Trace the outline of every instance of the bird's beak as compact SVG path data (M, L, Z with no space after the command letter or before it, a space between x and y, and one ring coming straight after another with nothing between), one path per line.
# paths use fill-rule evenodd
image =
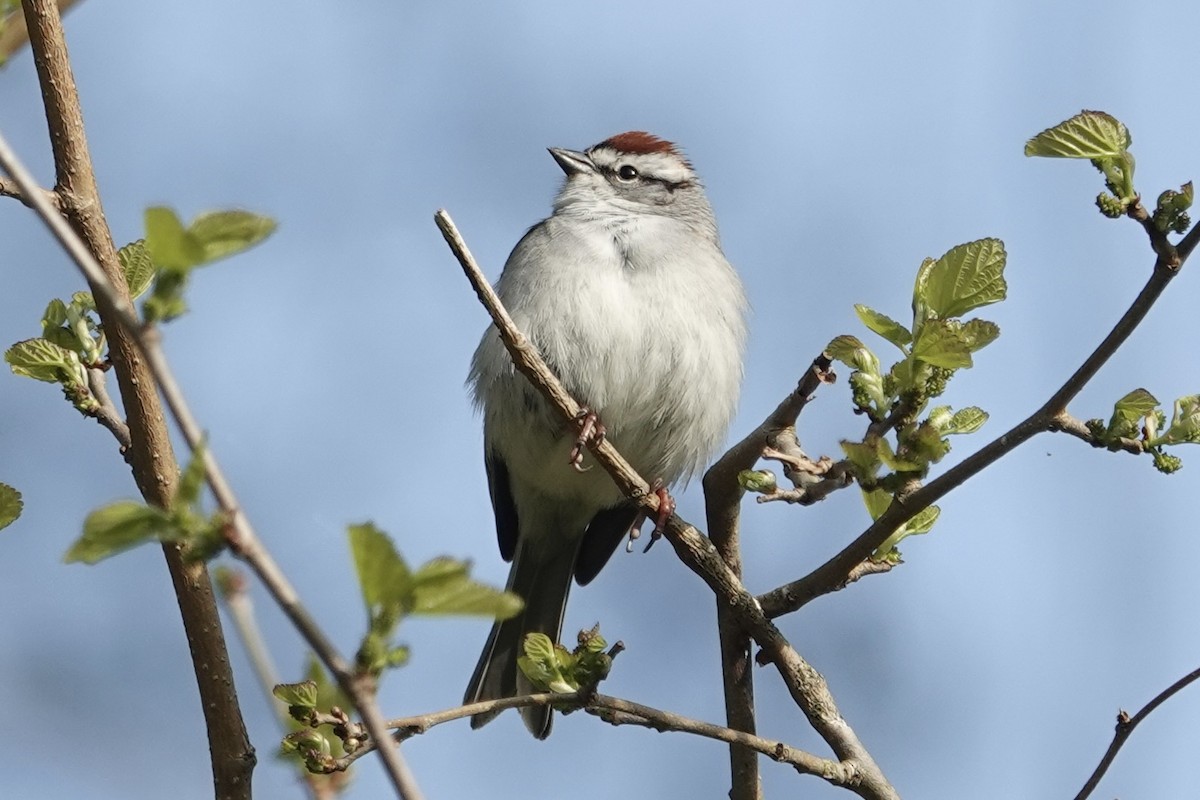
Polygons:
M595 165L586 153L558 148L548 148L549 152L568 177L576 174L595 171Z

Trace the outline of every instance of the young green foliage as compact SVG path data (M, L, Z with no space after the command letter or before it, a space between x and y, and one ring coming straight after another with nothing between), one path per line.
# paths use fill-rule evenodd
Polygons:
M523 643L524 654L518 657L518 666L537 690L559 693L571 693L594 686L606 677L611 669L612 659L606 651L607 643L601 635L598 624L591 629L579 632L575 649L569 652L564 646L552 642L548 636L542 633L528 633Z
M508 619L520 611L523 602L515 595L472 581L469 577L469 564L447 558L435 558L413 572L395 549L389 537L370 523L349 526L349 539L360 587L368 615L368 628L357 653L356 660L359 671L378 676L386 668L403 665L409 656L407 648L390 643L396 628L406 616L454 614L482 615L498 619Z
M118 501L91 512L84 522L82 535L70 547L63 559L69 563L81 562L92 564L149 541L182 542L188 544L188 557L199 560L214 557L225 546L222 534L225 519L222 513L205 514L200 507L204 476L203 457L200 449L181 475L169 509L163 510L138 501Z
M10 485L0 483L0 529L5 528L18 519L23 509L23 500L20 492Z
M183 292L191 272L195 268L240 252L262 241L274 231L276 224L271 218L244 211L221 211L202 214L185 227L172 209L164 207L151 207L145 211L146 245L157 272L153 293L143 305L143 314L147 322L168 321L184 313L187 307L183 297Z
M1182 461L1177 455L1165 453L1165 447L1189 443L1200 443L1200 395L1190 395L1179 398L1174 402L1171 424L1166 426L1166 416L1157 399L1147 390L1140 388L1130 392L1115 403L1113 412L1107 424L1102 419L1089 419L1085 424L1099 446L1107 446L1119 449L1123 440L1139 442L1145 450L1151 454L1154 467L1165 474L1170 474L1182 468Z
M940 508L936 506L929 506L901 525L874 551L871 557L873 560L899 563L901 559L897 544L908 536L926 533L932 528L940 515ZM864 502L873 520L878 519L890 506L894 499L889 492L879 488L870 490L862 489Z
M1132 141L1129 131L1119 120L1103 112L1085 110L1071 118L1038 134L1026 143L1024 155L1040 157L1087 158L1104 175L1107 192L1101 192L1095 202L1105 216L1116 218L1122 217L1139 198L1133 182L1135 159L1129 151ZM1193 186L1189 182L1182 185L1179 191L1167 190L1160 194L1152 216L1153 225L1162 233L1172 232L1183 234L1191 225L1187 212L1193 201Z
M930 400L942 394L955 371L973 366L973 355L999 337L999 327L980 318L962 319L963 315L1006 298L1007 288L1003 273L1007 259L1002 242L996 239L983 239L954 247L938 259L925 259L918 271L914 286L910 327L865 305L854 306L862 324L897 348L902 356L885 372L878 357L857 337L845 335L834 338L825 353L853 369L849 380L855 409L883 428L883 433L871 432L862 441L842 441L843 451L874 515L881 501L909 477L922 477L950 451L949 436L976 432L987 420L987 413L975 406L954 411L948 406L936 406L922 419ZM895 544L905 536L927 531L937 514L926 520L923 516L903 527L877 554L881 558L895 550Z

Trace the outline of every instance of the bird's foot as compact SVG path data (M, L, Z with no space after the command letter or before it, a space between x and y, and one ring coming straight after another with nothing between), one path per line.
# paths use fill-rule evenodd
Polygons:
M579 433L569 456L569 463L577 472L585 472L592 467L583 467L583 455L589 443L602 441L605 437L606 430L596 413L585 407L580 411L575 420L579 427Z
M676 509L675 501L663 484L662 479L656 479L651 486L651 492L658 497L659 505L654 517L655 526L643 551L648 552L655 542L662 538L667 522ZM640 538L642 526L648 517L643 513L639 513L630 528L629 535L628 551L632 551L633 541Z

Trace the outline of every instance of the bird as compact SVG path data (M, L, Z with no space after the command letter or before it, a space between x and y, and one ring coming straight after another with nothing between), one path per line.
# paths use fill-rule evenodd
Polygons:
M548 148L566 176L548 217L530 228L509 255L495 289L512 318L575 399L583 404L604 435L640 474L666 488L684 482L704 466L723 441L737 406L742 377L748 306L742 282L722 251L713 210L692 164L675 144L641 130L617 134L583 151ZM464 704L534 692L534 688L516 666L527 633L541 632L558 642L572 579L584 586L597 575L640 516L604 471L581 466L580 427L564 421L515 368L494 326L488 326L474 354L467 383L482 417L486 472L501 556L512 563L506 587L525 601L521 613L494 624L464 696ZM526 728L539 740L549 736L553 714L548 706L520 708ZM500 713L495 711L473 715L471 726L477 729Z

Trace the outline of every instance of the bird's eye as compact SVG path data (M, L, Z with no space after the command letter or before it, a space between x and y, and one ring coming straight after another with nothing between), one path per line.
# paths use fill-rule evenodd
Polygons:
M639 174L637 168L627 164L621 166L618 170L618 175L620 179L627 181L631 181L637 178Z

